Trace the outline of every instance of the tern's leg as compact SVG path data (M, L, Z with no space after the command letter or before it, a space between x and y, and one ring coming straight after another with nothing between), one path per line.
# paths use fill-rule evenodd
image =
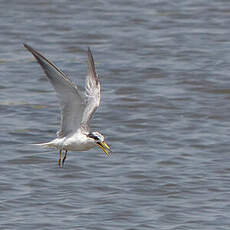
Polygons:
M67 151L66 149L65 154L62 161L62 168L64 165L64 163L67 156Z
M62 150L59 151L59 155L58 164L60 168L61 165L61 156Z

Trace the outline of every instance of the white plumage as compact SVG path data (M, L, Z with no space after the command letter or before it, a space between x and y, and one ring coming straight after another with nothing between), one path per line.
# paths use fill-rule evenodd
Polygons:
M59 151L59 157L58 164L61 165L61 154L62 150L65 150L65 155L62 162L63 166L66 156L68 150L75 151L85 151L98 145L108 156L110 153L110 147L105 143L103 135L98 132L90 132L89 122L100 103L100 83L95 68L93 57L90 48L88 48L88 74L86 78L85 93L85 97L75 84L61 71L52 63L38 52L29 46L25 44L23 45L31 52L43 69L47 77L53 86L59 99L61 110L61 125L56 138L50 142L39 144L38 145L45 147L57 148Z

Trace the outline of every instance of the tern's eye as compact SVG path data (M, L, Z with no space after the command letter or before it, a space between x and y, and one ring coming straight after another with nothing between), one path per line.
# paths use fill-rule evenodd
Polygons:
M94 135L90 133L89 135L88 133L88 137L94 139L95 136Z
M97 141L99 140L99 138L91 133L87 136Z
M100 139L96 136L94 136L94 138L96 141Z

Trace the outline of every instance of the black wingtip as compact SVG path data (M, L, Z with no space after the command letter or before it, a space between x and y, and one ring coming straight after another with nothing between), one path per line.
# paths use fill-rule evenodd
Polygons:
M48 60L37 51L28 45L24 43L25 44L23 44L26 49L33 54L33 55L39 62L41 65L40 60L43 59L48 62L50 63Z
M23 42L24 47L33 54L36 54L37 52L37 51L33 49L33 48L28 45L24 43Z
M23 44L26 49L30 49L31 47L24 43Z
M90 63L91 63L93 68L95 68L94 64L94 60L90 47L88 47L88 59Z
M92 58L90 59L93 59L92 53L90 48L89 46L87 52L88 50L88 56Z

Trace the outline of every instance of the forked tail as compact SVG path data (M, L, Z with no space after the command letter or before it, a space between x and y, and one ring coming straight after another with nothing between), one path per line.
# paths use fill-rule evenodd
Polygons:
M44 143L34 144L32 145L40 146L44 148L54 148L55 146L52 141L50 142Z

